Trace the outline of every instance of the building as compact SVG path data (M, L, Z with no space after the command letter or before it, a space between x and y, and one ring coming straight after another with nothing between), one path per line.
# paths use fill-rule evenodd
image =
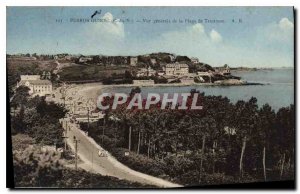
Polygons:
M219 67L215 68L219 74L224 75L231 75L230 67L226 64L222 67Z
M89 61L92 61L94 59L90 57L80 57L79 60L80 63L85 63Z
M63 58L66 60L72 60L73 57L70 55L68 55Z
M165 72L160 70L160 71L157 72L158 77L159 76L161 76L165 75Z
M180 79L181 83L189 85L196 83L194 81L194 78L186 77L188 78L182 78Z
M156 71L154 70L149 66L148 68L142 68L138 71L136 76L138 77L149 76L156 75Z
M203 78L208 77L209 81L209 83L212 83L212 73L208 72L197 72L197 76L199 77L197 77L200 82L205 82L205 79Z
M230 75L231 73L230 68L231 67L227 66L223 68L221 73L224 75Z
M130 65L132 66L136 66L138 62L138 58L136 57L130 57Z
M52 92L52 85L51 81L47 80L41 80L39 75L21 75L21 79L20 82L17 83L17 87L22 86L26 86L30 89L29 94L32 95L37 95L41 96L50 95Z
M189 73L189 68L187 64L173 63L171 64L167 64L165 68L165 74L168 75L185 75Z
M155 58L151 58L150 61L152 65L156 65L157 63L156 59Z
M192 57L191 60L191 62L195 64L195 63L199 63L199 62L198 58Z
M23 79L23 81L28 80L40 80L40 75L21 75L20 77L22 82Z

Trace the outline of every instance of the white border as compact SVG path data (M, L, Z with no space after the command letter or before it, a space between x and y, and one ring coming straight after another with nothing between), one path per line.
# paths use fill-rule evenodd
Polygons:
M0 154L2 158L6 155L6 108L6 96L3 94L6 93L6 23L6 6L295 6L299 15L300 1L292 0L253 0L249 1L223 0L210 0L198 2L197 0L184 1L182 0L153 0L149 1L129 0L126 1L122 0L109 0L105 1L93 0L73 0L69 1L47 0L42 1L38 0L31 0L24 2L24 0L4 0L0 6L0 29L1 33L0 40L1 43L0 48L1 55L0 56L0 82L1 96L0 105L1 109L0 120L1 125ZM6 189L6 161L2 159L0 162L1 167L0 172L2 172L0 177L1 189L1 193L7 193L11 190ZM198 192L207 193L212 191L183 191L186 192ZM252 191L256 193L275 192L273 191ZM32 192L31 191L14 191L14 193ZM47 193L55 193L58 191L52 190L51 191L47 191ZM299 132L297 132L297 139L299 142ZM295 54L299 56L299 49ZM74 191L64 191L67 193L71 193ZM296 118L299 122L299 113ZM224 191L222 192L229 193L233 191ZM297 68L297 73L299 76L299 68ZM299 149L297 149L297 157L299 154ZM295 25L298 26L299 16L297 22ZM99 191L103 193L108 191ZM171 192L167 191L163 190L163 192ZM299 86L298 81L296 86ZM133 193L133 190L128 191ZM140 190L135 191L140 193ZM299 94L298 96L297 100L299 100ZM296 35L299 35L298 31Z
M86 0L82 1L82 0L63 1L53 0L55 1L45 0L47 1L30 0L25 2L21 0L16 0L10 1L8 0L4 0L7 6L63 6L61 5L70 6L93 6L97 5L108 6L293 6L297 1L285 0L267 0L263 1L259 0L244 1L228 0L224 1L220 0L199 1L193 0L189 1L175 0L154 0L150 1L130 0L125 1L119 0L100 1L92 0Z

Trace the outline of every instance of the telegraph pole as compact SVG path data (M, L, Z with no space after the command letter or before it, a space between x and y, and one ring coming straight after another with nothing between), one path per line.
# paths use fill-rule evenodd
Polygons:
M57 139L55 139L54 144L56 152L57 150Z
M131 146L131 125L129 128L129 148L128 148L130 152Z
M88 106L88 132L89 130L89 124L90 124L89 120L89 116L90 110Z
M64 82L63 85L61 89L62 98L63 98L64 102L64 106L65 108L65 104L66 92L66 86Z
M74 108L73 114L76 114L76 103L78 102L74 102L74 106L73 110Z
M74 135L73 140L74 138L75 148L75 169L77 172L78 166L78 153L77 155L78 151L78 144L80 141L79 139L78 141Z
M67 148L67 137L68 139L67 133L68 129L67 131L68 127L71 127L67 125L67 120L63 120L65 121L65 127L62 138L64 138L64 145L65 143L64 147L66 148L64 148L66 152Z
M102 132L102 144L103 146L104 136L104 127L103 125Z
M67 129L65 129L65 132L64 130L62 138L64 139L64 143L65 145L64 146L66 147L64 148L66 152L67 148L67 137L68 139L67 133Z
M65 118L65 130L67 130L68 125L67 124L67 120Z
M106 123L105 118L106 114L103 119L102 133L102 143L103 145L104 137L104 129L106 125Z
M92 149L92 171L93 169L93 147Z
M77 159L78 146L78 142L79 141L75 140L75 168L76 172L78 168L77 164L78 166L77 162L78 158Z

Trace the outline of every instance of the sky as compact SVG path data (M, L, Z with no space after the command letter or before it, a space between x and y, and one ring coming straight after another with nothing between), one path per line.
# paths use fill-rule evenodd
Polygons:
M96 54L109 55L133 55L148 54L154 52L167 52L192 57L196 57L202 62L215 66L227 64L233 67L241 66L250 67L294 67L294 28L293 7L7 7L7 54L27 53L50 54L62 53L92 55ZM100 13L92 18L98 22L91 22L91 16L96 10ZM222 21L218 23L205 22L205 19ZM77 22L77 19L89 19L89 22ZM166 20L170 22L161 22Z

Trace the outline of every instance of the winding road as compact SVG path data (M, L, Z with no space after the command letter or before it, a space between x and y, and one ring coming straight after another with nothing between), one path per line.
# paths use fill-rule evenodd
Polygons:
M88 136L81 130L79 128L75 123L71 123L68 118L65 119L61 120L63 128L68 132L66 134L67 138L67 143L72 150L75 150L74 135L79 142L78 147L78 155L84 163L79 165L79 167L91 172L98 173L102 175L112 176L117 178L149 185L154 185L158 187L182 187L182 185L175 184L162 179L145 174L135 171L124 165L118 161L111 155L108 153L106 157L98 157L98 151L104 149L96 143L92 138Z

